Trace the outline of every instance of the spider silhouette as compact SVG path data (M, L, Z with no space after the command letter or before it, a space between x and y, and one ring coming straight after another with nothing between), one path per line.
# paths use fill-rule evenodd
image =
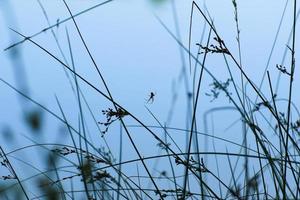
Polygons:
M156 94L157 93L151 92L150 92L149 96L146 102L147 103L151 103L151 105L154 101L154 98Z

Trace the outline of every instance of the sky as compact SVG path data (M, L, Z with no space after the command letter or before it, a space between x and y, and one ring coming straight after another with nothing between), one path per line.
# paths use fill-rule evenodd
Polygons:
M163 125L171 115L170 127L187 129L187 92L192 93L194 61L190 72L188 53L183 50L159 22L158 17L182 43L185 47L189 47L189 30L192 1L177 1L167 0L158 3L148 0L114 0L91 11L76 17L76 21L87 45L104 78L115 101L125 108L147 125L159 125L146 108L148 108ZM62 117L56 98L60 103L69 121L74 127L78 127L79 110L76 97L62 66L54 59L28 41L17 46L18 56L12 56L13 50L3 51L8 45L23 39L9 28L16 30L28 37L48 27L42 8L36 0L12 0L0 2L0 33L1 37L0 48L0 78L23 91L37 101ZM238 13L240 29L242 67L255 84L259 85L267 64L275 86L278 71L275 66L282 62L292 25L292 1L252 0L254 1L238 1ZM0 82L0 129L3 138L8 129L14 140L8 137L8 143L3 144L8 151L33 143L29 138L41 143L72 143L62 124L47 112L43 112L43 128L36 134L24 123L23 111L34 109L38 107L26 100L2 82ZM104 86L76 30L73 22L70 20L52 29L57 37L68 64L71 62L67 37L67 31L70 38L76 71L97 88L107 94ZM209 1L196 1L202 9L206 8L205 13L211 17L218 32L234 55L238 57L237 35L234 19L234 11L231 0L211 0ZM210 133L229 140L241 143L242 139L240 117L236 111L229 110L212 113L208 115ZM212 81L208 74L204 74L197 114L198 131L204 131L204 113L213 108L224 106L233 106L223 93L214 102L209 95ZM79 85L98 123L106 120L101 111L113 106L108 101L80 80ZM197 55L197 43L205 44L209 33L209 27L205 25L203 17L194 9L191 37L191 54ZM132 135L143 155L155 155L158 150L152 136L140 128L130 127ZM70 16L62 1L55 0L50 1L40 0L52 25ZM229 76L223 57L212 55L208 57L207 66L217 79L225 82ZM65 62L49 29L33 38L33 40ZM90 139L97 146L105 146L100 136L101 135L94 120L89 114L88 108L83 106ZM118 156L119 146L119 123L115 121L105 136L114 154ZM68 4L73 14L77 13L99 3L100 1L69 0ZM124 144L127 148L123 159L136 159L136 154L128 139L124 135ZM174 137L181 148L185 148L186 132L173 131ZM287 78L283 76L278 92L283 99L287 97ZM217 147L221 151L228 149L236 152L238 148L225 142L216 141ZM287 10L282 20L282 24L269 63L268 59L273 45L285 6ZM240 72L231 61L228 61L234 77L240 77ZM146 103L151 91L156 95L152 104ZM127 125L136 125L136 122L128 117L125 121ZM251 88L247 86L248 94L252 99L256 98ZM270 97L265 79L262 90L266 91L266 96ZM283 64L290 66L290 57L288 53ZM294 91L294 101L298 102L300 94ZM174 91L179 95L172 108ZM199 137L201 149L205 146L203 137ZM163 130L153 129L162 136ZM181 70L185 70L187 85ZM209 141L208 148L212 150L212 141ZM239 122L227 130L235 120ZM198 76L200 70L198 65L196 70ZM71 78L74 86L73 76L67 72ZM30 157L30 150L24 154ZM295 85L300 83L295 79ZM212 123L218 124L212 128ZM202 31L204 36L201 42ZM296 69L295 76L299 75ZM296 52L296 58L300 55Z

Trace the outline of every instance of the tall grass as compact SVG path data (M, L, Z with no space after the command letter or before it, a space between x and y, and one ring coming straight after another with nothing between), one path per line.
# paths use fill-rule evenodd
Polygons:
M157 14L153 16L178 47L181 65L178 83L184 86L183 95L176 84L173 89L167 118L164 122L156 112L151 109L151 104L157 103L158 94L154 91L150 91L145 102L145 111L153 121L146 122L120 103L111 90L108 81L87 42L76 18L114 1L102 2L77 13L73 12L67 1L62 0L69 17L51 24L47 10L39 0L38 3L49 26L31 35L27 35L11 27L10 31L23 39L11 44L3 50L10 52L22 45L31 45L63 68L76 103L73 116L68 113L60 96L55 96L57 111L52 110L31 96L29 92L8 82L4 76L0 78L1 83L17 93L22 101L25 122L32 132L42 132L44 116L53 116L63 127L68 139L63 139L60 135L56 143L42 142L37 138L25 136L32 144L25 146L21 146L10 152L5 150L6 143L0 143L0 159L1 163L0 192L1 199L163 199L300 199L300 167L299 152L300 117L297 101L293 99L296 88L295 84L297 37L296 29L298 14L297 1L286 1L272 46L262 78L259 84L246 73L248 64L243 61L244 50L240 16L239 1L232 0L231 4L235 29L236 43L229 45L218 30L208 8L194 1L191 5L188 40L187 46L181 33L176 1L170 0L175 32ZM103 88L95 84L79 72L76 60L72 37L66 23L72 24L87 56ZM283 21L284 15L292 15L290 38L284 48L283 62L271 68L270 63ZM186 112L182 118L186 127L178 127L171 125L176 113L176 103L181 95L185 101ZM107 107L102 107L101 112L94 110L85 91L87 87L105 99ZM50 32L58 49L59 56L37 41L36 37L45 32ZM219 59L223 62L228 78L220 80L209 64L209 59ZM217 130L227 131L237 124L241 124L241 128L235 135L241 136L240 142L223 136L214 135ZM193 34L198 19L196 15L201 16L202 32L196 43ZM288 79L287 95L279 92L281 77ZM66 44L61 43L55 29L63 29L67 40ZM24 151L39 155L34 157L26 158L19 155ZM204 109L204 102L208 98L213 108ZM224 100L223 106L214 106L215 101ZM147 141L139 141L137 134L143 134ZM33 170L34 174L28 173L19 166ZM290 56L289 65L285 64L286 54ZM278 77L275 82L273 76L277 71ZM228 46L234 46L237 50L232 50ZM28 109L29 101L33 106ZM118 142L113 143L111 137ZM152 151L151 155L144 153Z

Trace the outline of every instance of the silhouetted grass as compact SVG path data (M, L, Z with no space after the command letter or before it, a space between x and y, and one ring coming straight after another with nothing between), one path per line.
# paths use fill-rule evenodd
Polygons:
M55 95L58 111L54 111L31 97L30 93L14 86L1 77L0 81L24 99L23 101L35 105L31 110L23 109L25 122L32 132L42 132L46 115L54 117L65 129L67 140L60 134L55 143L41 141L26 136L32 145L22 146L10 152L3 150L4 143L0 143L1 178L0 199L90 199L246 199L299 199L300 185L300 148L298 144L300 132L300 116L297 105L293 100L296 64L296 35L297 9L296 0L293 1L292 13L293 17L291 37L285 49L290 53L290 68L281 63L269 69L270 62L282 23L283 17L288 10L286 2L282 15L261 81L258 85L246 72L247 63L243 63L243 53L241 23L239 16L239 1L232 0L236 37L236 44L238 55L234 54L215 26L213 19L205 5L201 6L194 1L192 2L189 28L188 48L184 43L181 34L175 1L171 0L172 15L175 28L174 33L159 16L154 15L158 22L178 46L181 65L179 81L184 87L183 95L175 85L166 120L161 120L148 103L156 103L157 94L151 90L145 106L146 114L151 116L155 123L145 122L124 106L113 96L105 76L85 40L76 17L111 2L105 1L74 15L67 2L62 0L70 17L51 25L47 12L40 1L38 2L48 23L47 27L36 33L28 36L12 28L9 29L23 39L7 47L4 51L11 51L21 44L34 46L62 67L71 87L73 96L76 100L73 116L68 115L59 96ZM72 23L88 57L91 61L104 90L97 86L80 74L73 52L73 36L69 34L69 29L65 27L67 44L61 44L53 28L61 28L68 21ZM214 131L227 124L216 115L223 113L230 113L231 122L224 131L225 133L238 123L242 125L237 134L241 136L241 141L234 141L225 137L216 136ZM183 117L185 127L173 127L171 121L176 110L175 106L177 99L181 94L185 100L186 113ZM108 102L107 106L96 111L92 110L82 85L91 89ZM61 55L58 56L36 41L35 37L50 30ZM209 59L222 59L229 78L220 81L210 68ZM274 85L270 70L288 78L288 97L278 93L279 77ZM193 45L194 13L200 14L204 21L202 34ZM35 174L30 174L11 161L12 159L33 170ZM147 136L146 144L137 143L136 134ZM208 98L213 107L208 109L204 108L204 98ZM114 146L108 142L107 137L114 137L119 146ZM27 158L18 156L25 150L34 156ZM151 152L157 152L149 156L142 152L151 145ZM220 99L224 100L226 106L213 106ZM267 80L267 89L262 88L265 76ZM91 136L98 139L103 146L98 145ZM39 158L46 167L38 166ZM77 123L71 122L70 117L77 119ZM197 47L197 53L192 52L193 47ZM287 106L281 106L280 102L285 102ZM204 80L212 80L208 85ZM135 154L129 155L131 148ZM62 47L67 47L66 53ZM220 150L221 145L225 150ZM200 110L204 111L202 116Z

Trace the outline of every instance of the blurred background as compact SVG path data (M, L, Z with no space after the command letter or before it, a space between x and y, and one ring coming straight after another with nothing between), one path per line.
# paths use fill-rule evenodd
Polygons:
M77 130L83 130L81 120L84 116L84 128L88 139L93 146L114 156L115 161L120 159L120 149L122 149L122 161L138 158L135 151L118 120L112 123L105 134L101 133L106 127L101 124L107 120L101 111L113 108L113 104L82 81L77 79L81 94L82 108L79 107L74 76L62 65L28 40L12 47L9 46L25 39L12 30L16 30L27 37L36 34L32 39L70 67L72 62L69 50L68 33L72 50L76 72L106 94L105 88L81 40L68 11L63 1L29 0L1 0L0 5L0 79L0 134L2 147L21 178L27 187L34 175L46 169L49 150L62 145L73 145L67 126L49 112L50 111L66 121ZM74 15L80 13L75 18L84 40L100 70L115 101L135 116L163 139L165 132L160 125L176 129L167 130L180 149L185 152L189 133L180 130L190 130L192 116L192 99L196 91L192 84L197 83L201 67L194 59L189 60L188 47L195 57L198 53L199 43L205 46L209 33L209 27L195 7L191 20L192 1L160 0L112 0L99 5L100 1L68 0L68 5ZM270 72L274 87L278 81L279 86L276 94L287 99L289 78L284 77L278 78L279 72L276 68L276 64L290 65L290 54L286 46L291 44L289 39L292 28L292 1L252 0L254 1L237 1L241 51L241 61L243 68L250 79L265 92L265 96L270 99L269 87L264 74L266 67ZM243 127L239 114L224 93L220 93L216 99L213 97L212 88L213 79L204 71L197 110L197 131L228 140L224 141L201 135L197 137L199 151L240 152L240 147L227 141L243 144ZM213 22L219 34L235 57L239 57L234 7L231 0L195 1ZM162 151L154 137L130 117L126 116L124 120L137 147L143 157L159 155ZM230 76L222 55L209 54L205 66L219 81L226 82ZM156 159L146 163L157 177L164 170L169 171L167 159ZM127 175L136 174L136 165L145 174L141 162L122 166ZM241 83L240 70L229 60L230 69L237 82ZM206 165L215 170L217 165L215 158L206 158ZM247 94L254 102L256 96L251 87L246 86ZM228 165L219 174L225 181L229 181L226 171L230 170ZM41 105L39 106L15 91L12 87ZM299 102L299 93L295 90L293 97L295 103ZM234 88L230 85L228 89L236 100ZM227 157L220 157L217 162L227 161ZM248 146L255 149L256 144L249 142ZM294 82L295 88L300 83L296 78ZM253 135L249 134L248 140L253 141ZM203 54L199 54L199 61L202 62ZM5 187L6 183L1 180L1 187ZM59 166L69 166L62 161ZM177 42L166 28L177 38ZM286 102L282 102L282 108L286 107ZM155 97L148 101L152 93ZM182 175L183 171L179 169L178 174ZM1 177L7 173L1 171ZM296 68L295 77L299 75ZM179 46L178 41L186 48ZM177 149L172 142L172 148ZM52 29L45 29L51 25Z

